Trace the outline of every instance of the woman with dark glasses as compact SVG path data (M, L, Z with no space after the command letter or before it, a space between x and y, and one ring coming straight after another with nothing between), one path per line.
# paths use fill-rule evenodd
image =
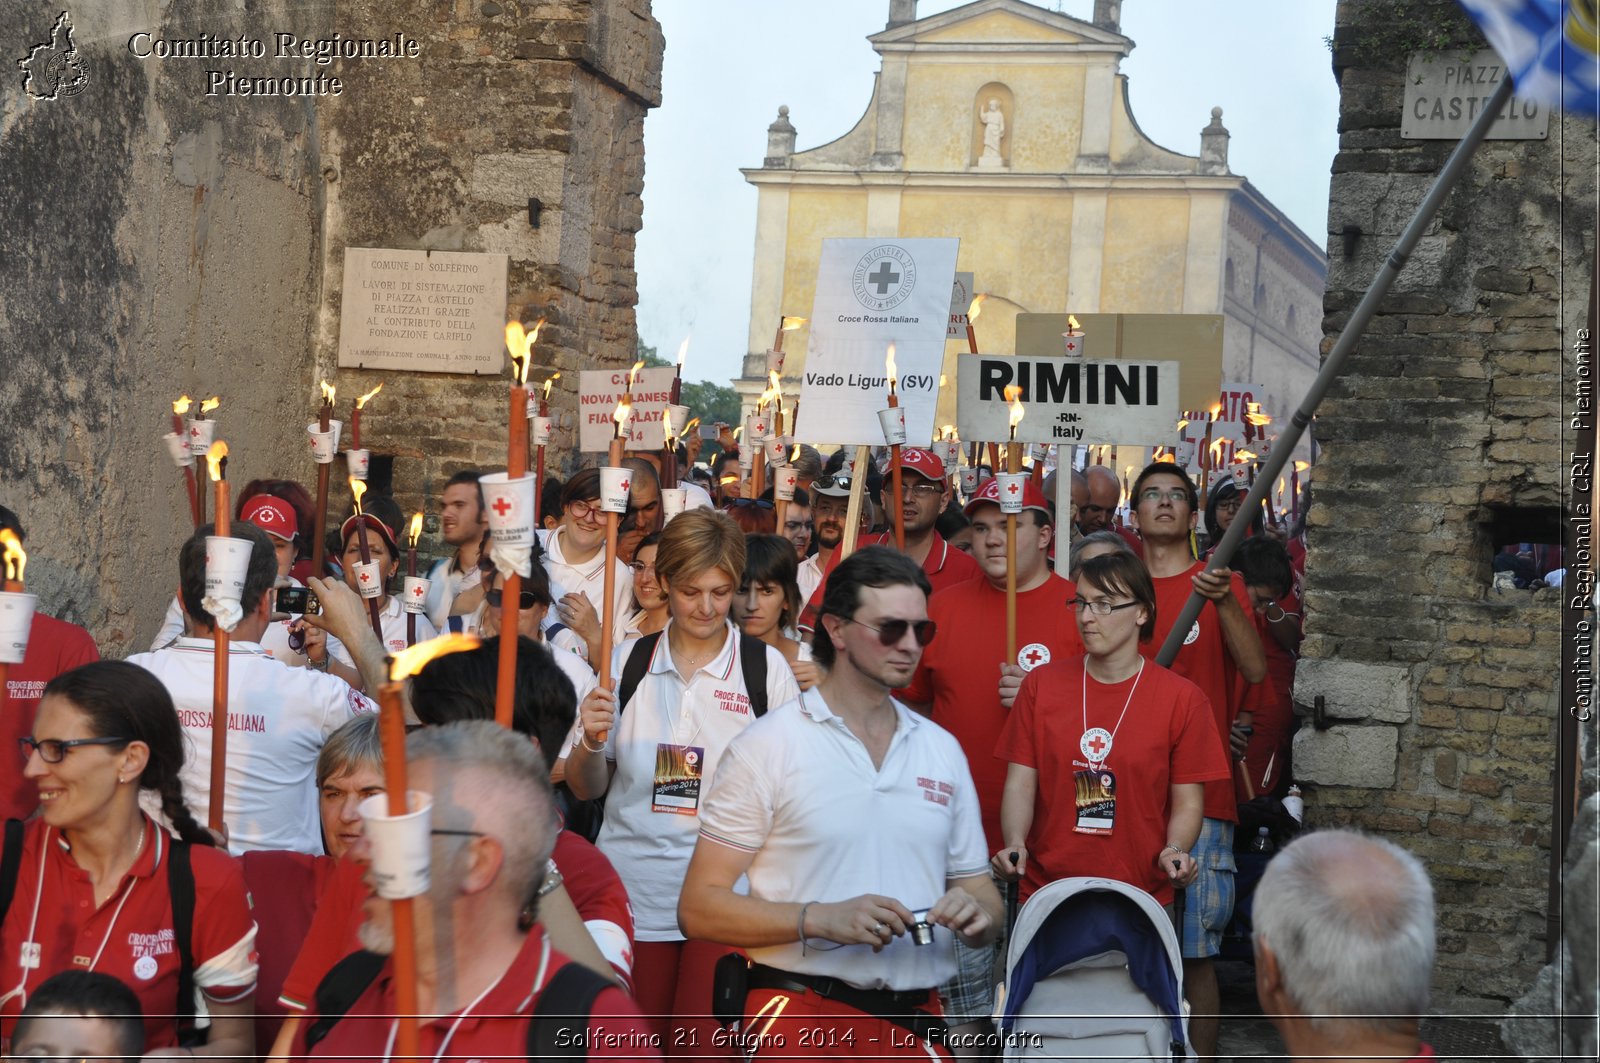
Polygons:
M1021 880L1023 900L1050 881L1073 876L1106 876L1144 889L1163 905L1172 905L1174 886L1186 887L1199 870L1189 851L1200 834L1204 782L1230 777L1206 697L1193 683L1141 656L1139 643L1152 637L1156 621L1155 589L1143 562L1128 552L1095 556L1081 565L1072 602L1086 655L1054 660L1027 673L995 752L1009 765L1000 818L1005 845L991 860L995 872L1010 881Z
M19 846L15 881L0 886L15 889L0 927L0 1039L5 1039L31 993L50 976L68 970L91 970L115 976L135 990L142 1006L148 1051L179 1045L179 1016L193 1017L200 1003L211 1019L206 1043L192 1048L192 1054L249 1058L255 1049L251 1015L257 975L254 925L239 864L220 849L187 808L179 775L183 760L183 732L167 689L148 671L126 662L102 661L62 674L45 687L31 736L22 739L23 773L39 790L40 814L24 826L12 820L6 831L7 848ZM172 880L186 864L192 877L189 954L193 983L182 985ZM140 809L140 794L148 790L179 837L179 843Z

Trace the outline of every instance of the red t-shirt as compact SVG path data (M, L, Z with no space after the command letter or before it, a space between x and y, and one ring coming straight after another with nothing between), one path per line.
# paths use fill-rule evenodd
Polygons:
M139 997L144 1017L147 1050L175 1046L178 1038L172 1016L176 1007L179 965L166 860L170 857L171 837L146 818L144 847L132 868L106 902L96 906L90 876L76 864L60 832L36 819L27 825L15 895L0 933L0 982L8 994L14 987L33 991L50 976L68 970L92 970L119 978ZM256 981L255 926L239 862L220 850L198 844L190 849L195 885L195 905L191 938L196 986L209 999L223 1004L253 993ZM25 1000L20 992L0 1005L0 1042L7 1043ZM39 965L25 970L21 963L26 943L38 944Z
M319 901L334 876L338 861L329 856L317 856L291 851L249 851L239 858L254 905L254 915L266 932L258 936L259 968L255 1006L256 1045L263 1052L271 1045L288 1010L278 998L285 979L308 936Z
M424 1056L437 1062L525 1059L529 1018L549 981L568 959L549 947L540 927L528 936L508 969L484 996L459 1012L419 1023L419 1047ZM392 967L387 963L367 990L309 1053L312 1058L358 1061L387 1060L393 1058L396 1006ZM606 988L595 998L588 1026L588 1058L661 1059L659 1040L640 1014L633 1000L619 989Z
M55 676L100 659L92 637L81 627L36 612L33 617L24 662L9 666L6 685L10 700L0 707L0 754L11 757L18 748L18 740L30 735L43 689ZM0 773L0 818L27 819L38 807L37 787L19 769Z
M1143 888L1164 905L1173 899L1170 881L1154 862L1169 838L1170 785L1228 779L1228 768L1203 694L1189 681L1148 661L1140 676L1107 686L1086 675L1084 656L1056 660L1028 674L994 752L1006 761L1037 769L1039 777L1022 890L1024 898L1051 881L1076 876L1103 876ZM1087 729L1102 728L1113 736L1103 766L1114 776L1116 804L1111 834L1078 833L1075 771L1089 769L1079 744Z
M364 918L364 902L371 894L364 880L365 867L347 858L338 862L319 893L316 908L298 955L283 982L278 1001L289 1011L305 1011L313 1005L315 990L327 973L344 957L360 949L359 930ZM619 965L615 952L597 938L603 953L627 983L631 984L634 926L626 890L611 864L591 843L569 830L560 831L552 855L561 871L566 888L581 917L588 923L603 921L619 926L626 934L626 966Z
M1225 642L1214 604L1207 602L1195 621L1190 634L1175 657L1170 669L1198 686L1209 701L1220 748L1231 766L1232 758L1226 739L1239 710L1241 690L1235 687L1237 669ZM1154 661L1175 621L1193 591L1192 577L1204 569L1204 563L1197 561L1189 569L1177 575L1153 579L1157 608L1154 636L1140 645L1141 654ZM1230 777L1206 785L1204 816L1237 823L1237 797ZM1233 595L1247 618L1253 610L1243 577L1235 571L1231 580Z
M1257 684L1247 684L1240 677L1236 685L1241 711L1251 711L1253 730L1245 756L1252 784L1258 794L1268 792L1276 787L1288 765L1289 737L1293 722L1292 689L1297 657L1281 645L1271 630L1271 626L1261 614L1252 614L1267 662L1267 679ZM1277 602L1278 607L1289 613L1299 613L1299 602L1292 591Z
M929 614L939 627L936 639L924 650L918 671L901 696L908 701L932 705L932 719L956 737L967 758L979 800L985 834L991 854L1004 846L1000 828L1000 810L1007 770L1006 762L995 756L995 743L1010 713L1000 703L998 694L999 668L1005 657L1005 592L982 577L939 592L929 601ZM1041 586L1017 595L1017 663L1028 669L1084 653L1073 611L1065 605L1077 594L1073 583L1053 573Z

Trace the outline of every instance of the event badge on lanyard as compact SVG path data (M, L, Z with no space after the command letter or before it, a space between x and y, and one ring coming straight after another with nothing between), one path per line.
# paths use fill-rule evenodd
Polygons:
M698 813L704 758L704 747L686 746L659 742L653 791L652 812L694 816Z
M1108 835L1113 832L1116 808L1116 775L1105 766L1111 753L1115 737L1130 706L1145 664L1141 658L1140 666L1121 712L1112 731L1099 727L1089 728L1087 718L1087 691L1088 673L1085 669L1083 684L1083 706L1084 730L1080 738L1080 751L1089 769L1074 771L1076 817L1074 829L1078 833Z

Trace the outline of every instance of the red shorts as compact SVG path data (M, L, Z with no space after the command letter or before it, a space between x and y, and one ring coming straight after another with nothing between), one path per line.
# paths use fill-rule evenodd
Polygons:
M740 1032L721 1031L721 1037L753 1059L869 1059L875 1057L914 1059L951 1059L951 1054L945 1046L928 1043L901 1026L808 991L799 993L774 989L755 989L747 996L746 1019ZM933 1017L941 1015L936 993L922 1010Z
M739 1053L733 1049L719 1051L713 1038L722 1028L711 1015L715 964L721 957L738 949L703 941L636 941L633 970L634 997L643 1015L658 1036L663 1055L712 1059L736 1059Z

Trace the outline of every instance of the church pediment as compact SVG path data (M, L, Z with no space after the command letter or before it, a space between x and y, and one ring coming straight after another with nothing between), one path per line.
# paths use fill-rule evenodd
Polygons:
M1046 10L1021 0L978 0L973 3L875 34L868 39L881 51L913 46L1006 45L1030 44L1067 49L1110 49L1126 53L1133 45L1130 39L1069 16Z

